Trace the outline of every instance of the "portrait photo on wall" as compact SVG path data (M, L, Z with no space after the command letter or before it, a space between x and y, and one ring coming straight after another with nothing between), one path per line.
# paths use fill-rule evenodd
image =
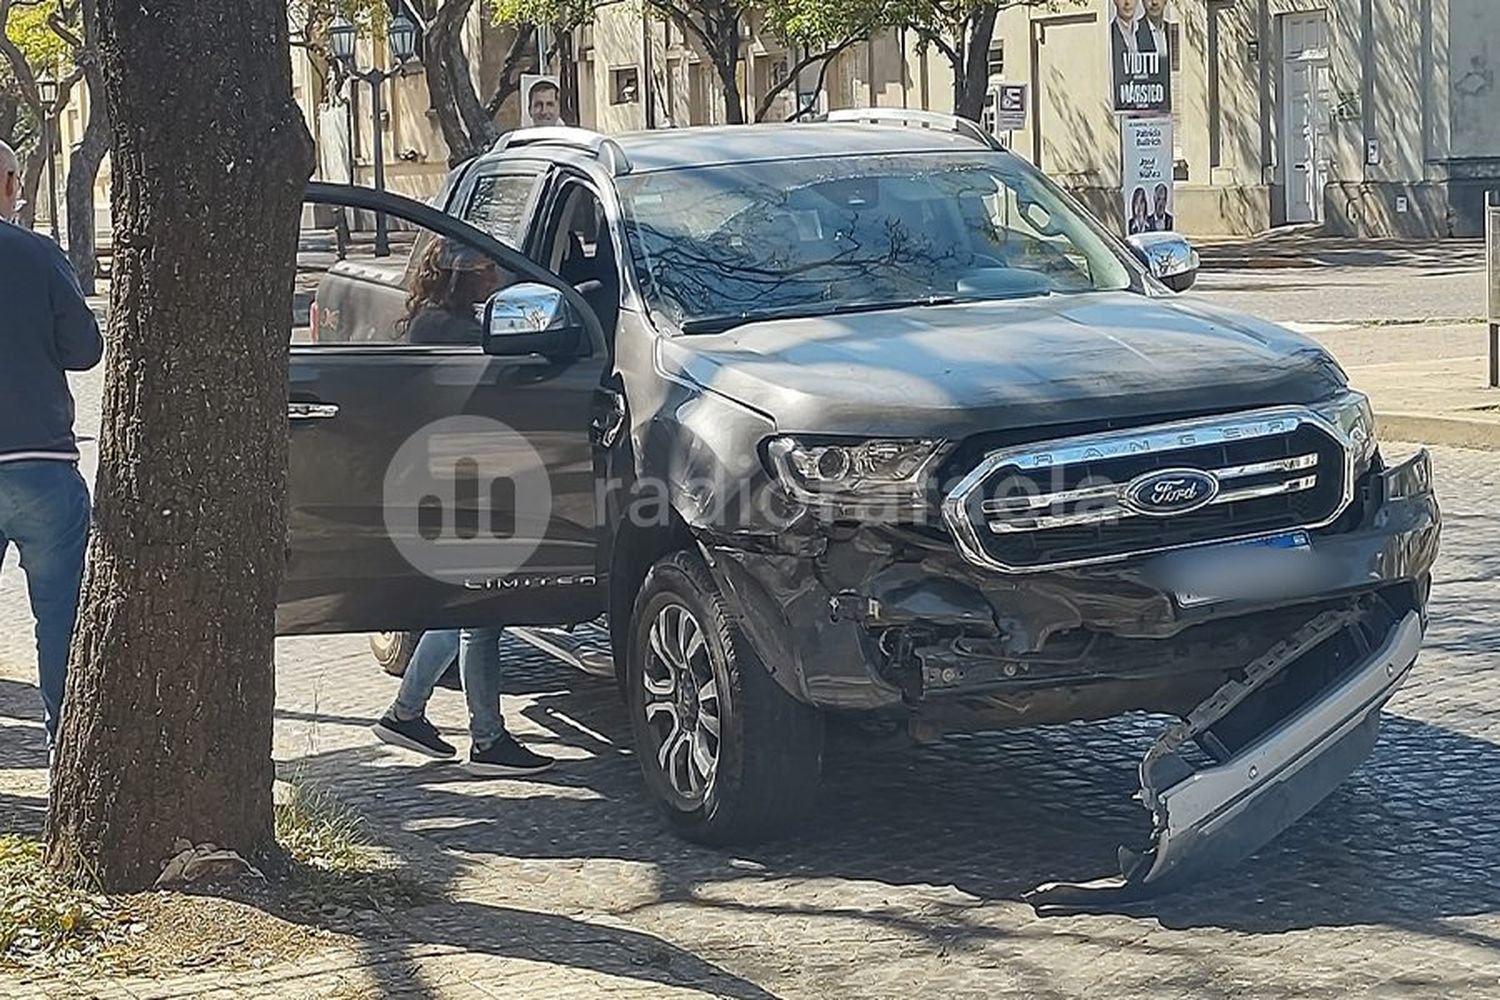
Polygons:
M543 127L564 125L559 79L555 76L538 74L523 74L521 80L522 103L521 108L521 127Z

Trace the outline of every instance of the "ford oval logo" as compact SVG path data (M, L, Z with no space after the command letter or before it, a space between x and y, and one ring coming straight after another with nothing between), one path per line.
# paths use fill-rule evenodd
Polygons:
M1141 515L1157 517L1169 517L1194 511L1209 505L1219 493L1220 484L1212 474L1197 469L1168 469L1145 474L1134 479L1123 489L1122 500L1127 508Z

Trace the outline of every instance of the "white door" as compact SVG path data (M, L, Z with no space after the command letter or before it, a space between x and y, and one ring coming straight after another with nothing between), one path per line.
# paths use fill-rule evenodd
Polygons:
M1330 64L1326 13L1291 14L1282 16L1283 60L1283 108L1282 162L1284 167L1287 205L1287 221L1292 223L1321 221L1323 192L1329 179L1328 132Z

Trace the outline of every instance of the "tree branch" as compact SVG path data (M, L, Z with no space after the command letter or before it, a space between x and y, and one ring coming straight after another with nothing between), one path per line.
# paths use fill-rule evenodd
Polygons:
M795 83L803 70L821 60L823 65L819 75L819 91L826 75L828 62L859 40L868 32L868 28L863 28L835 45L818 53L806 55L789 69L784 79L769 90L759 103L753 119L757 122L762 121L776 100L787 88ZM790 120L800 118L804 111L799 107Z
M826 83L826 77L831 64L831 59L823 62L820 67L813 94L821 93ZM814 106L810 105L806 107L799 107L787 121L797 120L812 111Z
M485 105L486 112L493 118L499 111L504 102L519 90L520 83L518 72L521 68L521 64L527 55L530 42L535 36L536 26L528 26L516 25L516 34L507 52L496 86L495 91Z

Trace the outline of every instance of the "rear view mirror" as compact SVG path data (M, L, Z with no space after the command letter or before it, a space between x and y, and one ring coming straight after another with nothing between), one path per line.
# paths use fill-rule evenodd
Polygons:
M483 348L486 354L501 356L539 354L549 357L567 357L576 355L585 336L584 323L560 290L537 283L520 283L495 293L485 305L483 320Z
M1149 268L1152 275L1175 292L1183 292L1192 287L1196 280L1200 265L1199 256L1185 237L1175 232L1155 232L1136 234L1128 237L1128 243L1139 259Z

